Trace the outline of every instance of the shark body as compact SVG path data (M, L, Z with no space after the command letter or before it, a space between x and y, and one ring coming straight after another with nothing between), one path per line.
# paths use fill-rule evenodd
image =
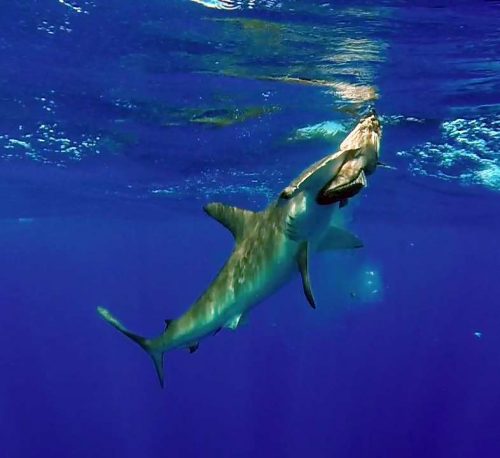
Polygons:
M164 332L156 338L148 339L131 332L106 309L98 308L99 313L104 319L147 351L153 360L161 385L164 385L163 364L164 353L177 348L188 348L192 352L196 350L201 339L215 334L223 327L235 329L243 322L251 309L286 283L296 271L300 271L304 291L310 306L316 307L308 272L308 260L311 253L324 250L357 248L363 245L357 237L342 229L330 225L333 212L366 185L365 173L372 173L377 165L381 132L379 121L374 113L360 122L344 141L346 147L314 164L304 172L264 211L254 212L218 203L209 204L204 208L206 212L230 230L235 239L235 246L231 255L210 286L182 316L175 320L167 320Z

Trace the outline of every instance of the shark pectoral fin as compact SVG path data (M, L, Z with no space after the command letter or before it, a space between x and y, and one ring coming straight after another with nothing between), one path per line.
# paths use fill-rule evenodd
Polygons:
M343 229L337 227L331 226L326 233L322 238L319 243L316 249L318 251L322 251L344 249L350 249L359 248L363 247L363 242L357 237L351 233Z
M232 233L236 241L240 240L243 236L244 230L248 227L252 220L256 217L257 213L247 210L241 209L236 207L225 205L221 203L209 203L204 208L205 212L221 223L223 225Z
M299 250L298 255L298 265L300 273L301 273L303 289L307 299L309 303L312 308L316 308L315 301L311 286L310 281L308 266L308 242L303 242Z
M238 314L240 315L236 315L229 320L228 321L224 326L232 330L235 330L242 325L243 325L247 323L247 314Z
M199 346L199 342L194 342L188 346L189 351L191 354L198 350Z

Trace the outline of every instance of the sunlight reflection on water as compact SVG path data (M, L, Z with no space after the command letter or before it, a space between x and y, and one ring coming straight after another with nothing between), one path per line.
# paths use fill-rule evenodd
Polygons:
M256 7L275 8L281 8L281 2L273 0L191 0L192 2L197 3L209 8L216 9L227 10L248 9L252 9Z
M234 1L230 0L190 0L196 3L197 3L209 8L228 10L238 9L239 7Z
M476 119L464 119L460 118L443 122L441 126L441 141L426 142L407 151L399 151L397 155L410 159L410 170L413 174L433 177L448 181L457 181L465 185L482 185L491 189L500 190L500 158L498 152L498 142L500 138L500 116L490 118L480 117Z

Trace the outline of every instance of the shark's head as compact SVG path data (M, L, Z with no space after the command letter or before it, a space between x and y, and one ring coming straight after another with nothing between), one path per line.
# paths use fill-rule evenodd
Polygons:
M337 204L342 207L367 184L365 175L373 173L378 163L381 132L381 126L376 112L372 109L359 122L341 144L340 150L323 158L305 170L283 190L277 202L278 206L286 209L286 218L287 235L294 240L304 240L313 237L315 233L321 233L330 222L331 212Z
M374 108L370 108L367 114L361 118L358 123L341 144L339 151L327 156L306 169L302 174L283 190L280 196L280 201L289 200L301 194L308 196L314 200L320 205L327 205L342 202L358 193L366 184L366 176L374 172L378 164L380 143L382 128Z
M337 202L341 202L357 194L367 184L365 175L369 175L374 172L379 161L379 154L381 134L381 125L376 113L372 108L366 117L365 115L340 145L340 150L335 156L330 168L330 175L319 191L316 196L316 202L321 205L329 205Z

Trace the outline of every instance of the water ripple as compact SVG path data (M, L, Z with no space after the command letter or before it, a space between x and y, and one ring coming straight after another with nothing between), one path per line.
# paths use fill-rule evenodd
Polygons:
M407 151L401 151L396 154L410 160L409 169L413 174L434 177L449 181L457 181L464 185L480 185L500 192L500 155L498 149L498 143L500 139L500 114L492 117L479 117L475 119L467 119L459 118L441 123L441 141L435 142L426 142Z

